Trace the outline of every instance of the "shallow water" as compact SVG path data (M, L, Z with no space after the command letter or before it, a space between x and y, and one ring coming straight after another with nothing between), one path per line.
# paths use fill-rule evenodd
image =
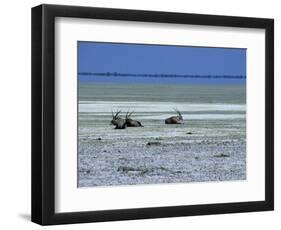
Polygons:
M124 85L112 84L92 84L80 83L79 90L79 103L78 107L79 121L78 138L79 142L78 187L117 185L195 182L230 180L241 180L246 179L246 96L245 85L160 85L130 84ZM109 125L111 118L111 112L121 108L123 118L128 110L134 111L132 118L141 121L144 127L118 130ZM185 123L181 125L164 125L164 118L175 115L173 108L179 109L182 113Z

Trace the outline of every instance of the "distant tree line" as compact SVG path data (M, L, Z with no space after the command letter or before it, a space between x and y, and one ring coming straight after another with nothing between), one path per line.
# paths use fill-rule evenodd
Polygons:
M216 78L235 79L246 79L246 76L244 75L202 75L182 74L161 74L135 73L128 73L108 72L96 72L98 73L92 72L80 72L77 74L82 75L87 75L113 77L120 77L118 76L125 77L142 77L165 78Z

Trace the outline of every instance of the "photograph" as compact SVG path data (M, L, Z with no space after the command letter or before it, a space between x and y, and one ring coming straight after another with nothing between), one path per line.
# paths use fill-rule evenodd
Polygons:
M42 4L31 8L31 182L31 221L41 225L50 225L179 217L269 211L274 209L274 18L260 15L231 13L215 15L186 10L171 12L148 6L146 10L126 7L120 8Z
M111 42L77 41L77 82L78 92L77 99L78 119L77 123L78 163L77 167L78 187L141 185L175 183L193 183L235 181L247 180L246 125L246 59L247 49L242 47L213 47L161 44L116 43Z

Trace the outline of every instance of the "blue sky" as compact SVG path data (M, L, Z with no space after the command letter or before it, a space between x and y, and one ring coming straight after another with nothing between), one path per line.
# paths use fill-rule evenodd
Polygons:
M93 42L78 42L78 72L108 72L131 73L169 74L211 75L246 75L246 49L197 47L181 46L152 45L140 44L111 43ZM99 76L79 76L80 80L105 81L115 81L117 80ZM135 79L129 79L120 77L119 81L129 81L136 80L142 82L153 81L153 79L145 79L141 78ZM184 81L190 81L189 78ZM232 81L230 80L222 80L225 81Z

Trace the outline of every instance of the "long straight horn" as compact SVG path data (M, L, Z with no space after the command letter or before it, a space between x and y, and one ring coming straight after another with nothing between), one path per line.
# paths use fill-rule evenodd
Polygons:
M131 113L130 112L128 117L130 117L134 112L133 110Z
M121 111L122 110L120 110L116 112L115 117L117 117Z
M174 111L178 114L179 114L179 112L177 108L173 108Z
M182 117L181 112L176 108L174 108L175 112L181 117Z
M178 109L177 113L178 112L180 118L183 119L183 118L180 111Z
M126 120L128 118L129 110L128 110L126 114Z

